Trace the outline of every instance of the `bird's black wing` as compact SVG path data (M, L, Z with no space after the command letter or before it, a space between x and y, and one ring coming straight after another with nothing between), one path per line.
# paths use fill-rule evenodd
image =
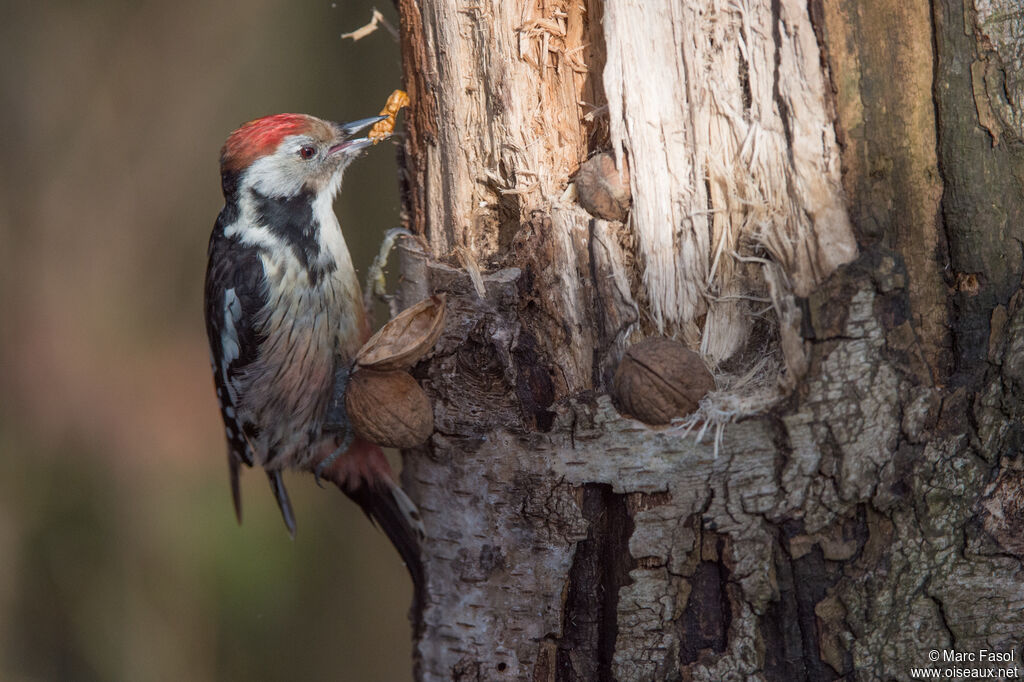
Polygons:
M255 437L255 425L241 422L239 407L240 376L247 366L256 360L262 337L257 322L264 307L264 269L258 248L244 244L234 237L225 236L225 229L230 213L226 208L219 217L210 240L205 288L205 315L215 385L227 436L229 470L235 513L241 521L241 503L238 478L240 463L253 464L253 457L246 436Z

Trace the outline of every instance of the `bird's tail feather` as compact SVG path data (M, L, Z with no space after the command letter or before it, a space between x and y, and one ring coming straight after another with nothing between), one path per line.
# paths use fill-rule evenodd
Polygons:
M267 470L267 475L286 526L291 537L294 541L296 530L296 522L287 491L284 485L283 479L280 470Z
M240 525L242 522L242 503L239 478L240 470L239 458L233 452L229 451L228 456L230 482L233 504L237 521Z

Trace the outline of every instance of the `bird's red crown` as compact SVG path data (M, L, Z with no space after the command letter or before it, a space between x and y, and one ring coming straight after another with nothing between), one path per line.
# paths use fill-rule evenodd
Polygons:
M289 114L285 113L268 116L245 123L229 136L221 152L221 165L223 170L240 171L248 167L253 161L275 150L282 140L288 136L308 131L312 125L311 117L303 114Z

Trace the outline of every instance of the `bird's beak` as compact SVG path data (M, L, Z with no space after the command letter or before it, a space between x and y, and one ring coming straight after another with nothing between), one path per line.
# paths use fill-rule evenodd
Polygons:
M364 148L372 144L373 140L366 137L350 139L352 135L365 128L386 118L384 115L379 115L341 124L335 124L339 132L338 141L330 147L329 152L331 155L343 152L353 152Z

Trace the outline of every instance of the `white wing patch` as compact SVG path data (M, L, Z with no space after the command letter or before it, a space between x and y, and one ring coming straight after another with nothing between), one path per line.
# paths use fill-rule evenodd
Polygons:
M228 378L227 372L230 364L239 357L240 349L236 325L242 314L241 304L233 287L224 291L224 324L221 336L221 371L224 384L227 388L231 403L235 404L237 396L234 387Z

